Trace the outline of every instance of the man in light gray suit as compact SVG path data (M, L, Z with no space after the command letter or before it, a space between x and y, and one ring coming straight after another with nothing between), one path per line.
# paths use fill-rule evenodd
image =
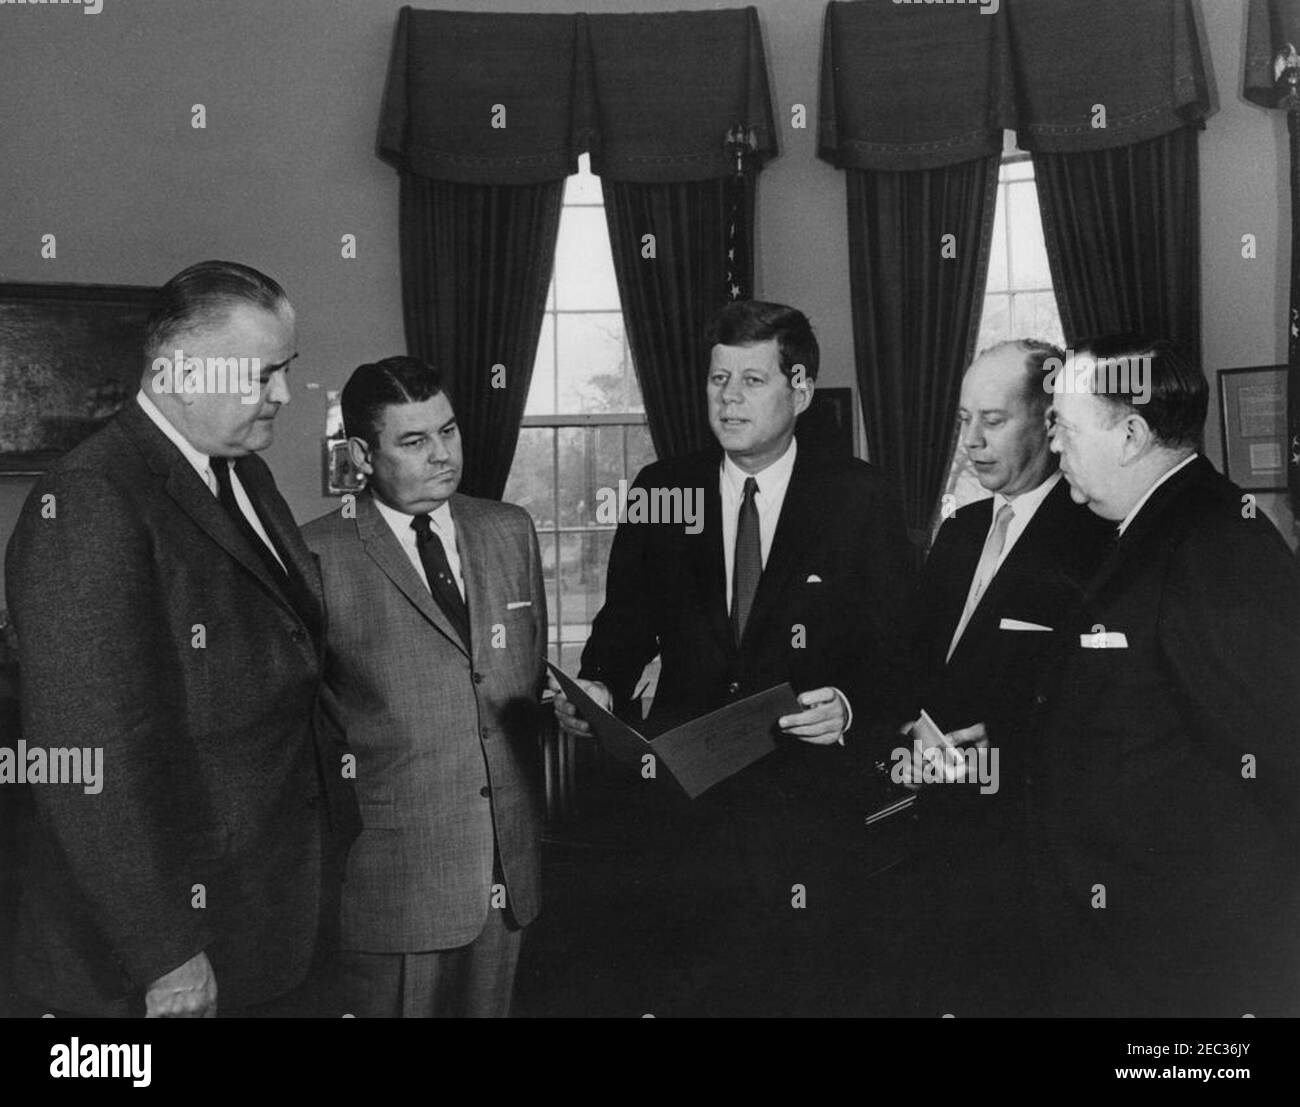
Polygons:
M463 452L454 413L439 370L414 358L394 357L357 368L342 393L342 410L352 460L367 479L367 490L303 528L303 536L320 561L328 615L326 700L356 756L356 786L364 826L348 858L341 916L343 1010L363 1017L508 1016L523 930L540 906L539 845L543 808L539 740L547 631L545 596L537 537L528 514L519 507L457 494Z

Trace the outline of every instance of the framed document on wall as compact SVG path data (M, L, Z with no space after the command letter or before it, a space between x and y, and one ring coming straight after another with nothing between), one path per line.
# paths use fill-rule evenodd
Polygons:
M1245 491L1284 491L1287 487L1287 365L1219 370L1218 377L1220 396L1220 416L1225 474Z

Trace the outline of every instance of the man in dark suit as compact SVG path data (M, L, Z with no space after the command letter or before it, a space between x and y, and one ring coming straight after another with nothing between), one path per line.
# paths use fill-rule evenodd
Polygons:
M965 756L951 759L945 780L915 780L913 749L900 743L890 771L923 792L919 805L920 843L909 872L915 915L905 926L913 941L907 1005L919 1014L1024 1014L1035 997L1027 942L1034 931L1025 925L1028 842L1021 812L1027 722L1054 630L1078 600L1106 550L1112 528L1072 501L1049 446L1045 416L1050 402L1044 365L1065 355L1047 342L1020 340L997 344L977 357L963 377L959 409L960 441L981 486L993 495L960 509L942 524L923 571L909 621L913 671L904 696L909 741L920 733L915 720L923 708ZM923 942L926 956L914 955Z
M1060 629L1061 666L1039 692L1041 728L1034 738L1028 791L1035 844L1042 848L1035 881L1053 996L1060 1014L1130 1016L1295 1015L1300 1008L1296 934L1300 781L1300 588L1294 563L1279 534L1253 502L1197 453L1209 393L1202 372L1166 342L1118 339L1093 342L1068 361L1054 383L1052 445L1075 500L1118 527L1118 542L1088 586L1078 609Z
M205 262L188 268L165 285L149 322L142 390L111 424L60 459L33 487L7 550L7 589L20 646L23 737L29 748L101 747L104 778L97 793L66 782L33 786L39 820L21 905L17 973L20 989L55 1010L97 1015L208 1016L254 1007L287 993L305 978L316 944L322 892L322 786L332 789L340 774L337 751L318 747L314 713L320 678L322 610L318 571L264 462L255 455L271 444L274 418L289 396L285 373L296 354L294 312L278 283L234 262Z
M732 962L706 998L732 1011L789 1010L813 963L774 965L772 956L802 956L813 935L798 929L815 917L822 941L835 941L835 906L849 893L850 849L862 833L862 798L856 786L867 749L857 739L884 700L884 673L893 665L893 636L911 585L913 559L897 498L872 465L820 455L816 443L796 437L796 420L810 404L819 365L817 341L803 313L781 305L745 301L724 307L713 324L706 392L716 446L699 454L656 462L637 475L636 489L700 491L702 526L684 526L681 520L619 524L610 557L605 600L583 654L581 677L597 701L627 713L644 667L658 654L663 663L648 722L652 730L697 715L788 680L803 709L780 718L778 751L701 797L670 826L658 825L662 849L652 866L675 870L681 880L653 909L666 912L665 897L698 916L683 929L714 940L699 956ZM565 729L581 735L588 728L560 695L556 711ZM758 976L745 959L767 961L771 976ZM672 799L664 794L655 804L667 811Z
M508 1016L523 931L540 909L539 851L544 804L539 743L547 616L538 540L524 509L457 493L462 461L460 432L440 372L413 357L393 357L357 368L342 393L342 409L352 460L367 479L366 492L303 528L304 538L320 560L329 619L326 680L331 706L355 752L363 828L347 862L341 928L344 1007L353 1014L372 1017Z

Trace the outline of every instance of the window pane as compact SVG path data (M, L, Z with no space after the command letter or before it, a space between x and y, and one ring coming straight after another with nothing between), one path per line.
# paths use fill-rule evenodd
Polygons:
M1063 347L1064 341L1062 328L1054 294L1046 292L1042 293L1024 293L1014 296L1015 333L1017 337L1040 338Z
M1022 158L1017 160L1004 163L1001 168L1000 179L1008 181L1014 181L1033 180L1034 175L1032 158Z
M626 365L621 312L583 314L561 314L557 316L559 395L560 413L604 413L627 411L629 402L628 386L636 381Z
M551 532L540 532L539 538L548 616L548 642L554 644L557 640L557 583L555 567L556 536Z
M1004 291L1007 287L1007 247L1006 224L1006 187L998 187L997 194L993 235L991 245L988 278L986 287L988 291Z
M559 524L563 527L591 525L594 521L595 501L595 459L590 447L590 427L561 427L557 431L559 445L558 458L558 476Z
M555 414L555 316L548 313L543 317L536 358L524 415L544 415Z
M627 475L630 482L642 468L654 461L656 457L648 426L627 427Z
M607 487L617 493L620 479L627 479L623 463L623 448L624 428L620 426L599 426L592 428L595 442L595 472L594 477L597 490ZM595 505L594 500L586 522L595 525Z
M603 208L567 207L562 209L555 263L556 305L559 310L619 310L620 302L613 266L612 255Z
M1036 188L1030 181L1007 185L1011 240L1011 264L1010 275L1015 288L1051 288L1051 279L1045 246Z
M976 348L977 352L1010 337L1010 307L1008 294L986 294Z
M526 427L521 430L508 481L502 498L505 502L518 504L528 511L539 528L554 526L553 438L555 433L552 428Z

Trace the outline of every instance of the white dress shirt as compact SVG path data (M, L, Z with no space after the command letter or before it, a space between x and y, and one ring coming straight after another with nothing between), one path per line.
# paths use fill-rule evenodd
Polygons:
M419 553L416 533L412 527L413 515L393 508L374 496L373 500L382 517L393 532L406 555L427 588L429 584ZM432 528L441 540L452 574L463 599L466 594L456 540L456 530L448 501L430 513Z
M219 457L215 459L196 449L157 407L145 391L141 390L136 395L137 403L148 417L179 450L214 496L218 497L217 479L212 468L213 464L227 464L229 459ZM283 568L284 564L274 544L270 539L235 469L231 466L230 473L232 492L239 507L246 520Z
M1141 509L1160 486L1198 457L1198 453L1193 453L1168 470L1154 482L1132 508L1119 525L1118 532L1121 536Z

